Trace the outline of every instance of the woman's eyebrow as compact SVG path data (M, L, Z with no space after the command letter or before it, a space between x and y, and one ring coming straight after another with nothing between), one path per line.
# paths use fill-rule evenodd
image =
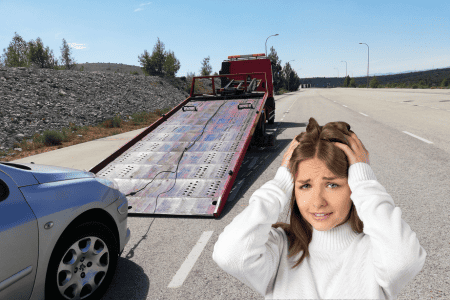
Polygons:
M332 177L323 177L323 179L327 180L331 180L338 179L338 177L336 176ZM310 179L306 179L308 180L297 180L297 182L302 183L306 183L310 181Z

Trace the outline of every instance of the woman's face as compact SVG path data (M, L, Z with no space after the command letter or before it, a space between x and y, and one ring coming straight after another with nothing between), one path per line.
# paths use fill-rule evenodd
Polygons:
M347 178L323 179L323 177L334 178L333 174L320 159L309 159L300 163L294 186L297 205L303 218L317 230L322 231L326 231L345 223L348 219L352 202L350 198L351 192ZM323 217L315 217L313 213L323 213L331 215Z

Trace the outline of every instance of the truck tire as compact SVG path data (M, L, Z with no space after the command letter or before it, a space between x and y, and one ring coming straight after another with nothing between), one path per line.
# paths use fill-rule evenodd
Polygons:
M275 112L273 115L273 118L268 120L268 124L274 124L275 116Z
M258 134L260 138L264 138L266 129L265 122L265 115L264 110L261 114L260 119L261 124L260 129Z
M272 115L273 115L273 117L272 119L268 119L268 124L274 124L275 116L275 101L273 97L269 97L267 100L267 106L269 106L271 111L273 111L273 114L271 113L266 116L268 117Z

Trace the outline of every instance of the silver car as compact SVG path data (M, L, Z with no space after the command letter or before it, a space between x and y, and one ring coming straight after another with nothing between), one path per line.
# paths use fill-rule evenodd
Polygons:
M130 232L127 226L128 202L124 194L119 191L116 182L96 177L93 173L74 169L34 164L0 162L0 299L100 299L108 287L114 275L118 259L130 238Z

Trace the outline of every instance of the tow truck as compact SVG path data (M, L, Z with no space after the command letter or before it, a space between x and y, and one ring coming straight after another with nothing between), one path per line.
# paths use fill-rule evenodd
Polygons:
M247 150L252 140L265 141L265 123L273 124L275 117L275 103L273 95L272 62L263 54L228 56L228 60L224 60L219 75L193 77L189 97L155 122L89 171L97 176L113 180L118 184L119 190L127 196L130 216L137 215L189 215L219 217L225 205ZM198 88L205 81L211 80L212 89L206 93ZM220 79L220 89L216 87Z

